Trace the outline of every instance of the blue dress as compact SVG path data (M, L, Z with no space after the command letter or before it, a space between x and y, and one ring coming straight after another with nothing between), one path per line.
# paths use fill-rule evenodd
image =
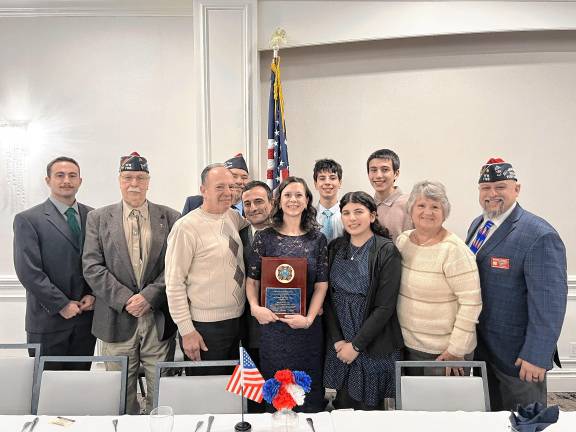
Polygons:
M353 400L375 407L381 404L384 398L393 398L395 393L394 375L395 371L395 362L400 360L400 350L395 350L381 358L372 358L362 351L350 366L337 359L335 347L331 343L327 351L324 379L324 383L326 387L340 390L345 384L348 393ZM374 237L358 248L350 244L350 249L344 248L340 249L334 259L330 272L330 282L334 293L332 299L334 306L345 340L352 341L362 327L370 278L369 273L369 252L374 241Z
M325 406L323 381L324 337L321 317L317 317L308 329L292 329L286 323L277 322L260 326L260 360L261 372L265 379L272 378L276 371L284 369L299 370L307 372L312 377L312 389L306 396L304 406L294 408L296 411L311 412L316 412L324 410ZM314 283L319 282L326 282L328 278L327 240L320 231L314 230L300 236L287 236L279 233L271 227L256 233L253 243L248 265L247 275L254 280L259 280L261 273L261 257L307 257L307 305L309 305L314 291Z

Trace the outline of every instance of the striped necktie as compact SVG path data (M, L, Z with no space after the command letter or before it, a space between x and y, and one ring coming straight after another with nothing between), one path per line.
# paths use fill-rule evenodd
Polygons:
M471 243L470 248L473 253L476 254L483 244L486 239L487 235L490 230L495 224L491 220L487 220L485 223L477 233L475 238L473 242Z

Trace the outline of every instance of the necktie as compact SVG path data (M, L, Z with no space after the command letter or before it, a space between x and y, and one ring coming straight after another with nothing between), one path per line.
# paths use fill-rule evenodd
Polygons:
M142 271L142 256L141 237L141 233L140 220L141 214L139 210L133 209L130 214L131 243L129 246L131 250L131 260L133 268L138 284L140 283Z
M324 218L321 231L326 237L329 242L332 238L333 234L333 229L331 216L334 214L329 209L325 209L322 213L324 216Z
M487 220L485 223L477 233L476 237L470 246L471 251L476 254L483 244L486 239L488 233L494 224L491 220Z
M80 227L76 218L76 210L71 207L64 211L67 219L67 223L69 227L75 241L78 246L80 246L81 235L81 231Z

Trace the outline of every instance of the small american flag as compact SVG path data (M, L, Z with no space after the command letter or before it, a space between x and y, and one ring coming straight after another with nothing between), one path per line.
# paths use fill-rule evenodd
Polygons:
M227 383L226 390L236 394L241 395L242 389L242 379L244 382L244 397L245 397L256 402L261 402L263 398L262 393L263 385L265 381L248 354L241 346L240 349L240 364L236 366L232 375Z
M269 103L268 130L267 163L267 183L273 192L279 185L284 180L289 176L289 169L288 152L286 134L286 128L284 116L284 100L282 90L280 75L280 57L273 58L271 66L271 83Z

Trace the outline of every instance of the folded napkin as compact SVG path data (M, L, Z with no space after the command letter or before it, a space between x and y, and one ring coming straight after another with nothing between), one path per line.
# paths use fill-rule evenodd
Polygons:
M535 432L542 431L551 424L558 422L559 413L559 409L558 405L550 406L546 408L540 403L536 402L523 407L519 406L517 415L513 411L510 416L510 422L513 431L522 432Z

